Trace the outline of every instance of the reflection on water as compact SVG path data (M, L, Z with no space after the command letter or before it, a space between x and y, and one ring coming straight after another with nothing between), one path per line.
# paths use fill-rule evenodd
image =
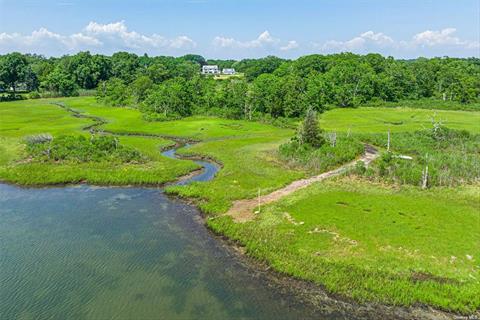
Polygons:
M165 197L160 189L130 188L104 188L84 186L60 188L24 189L0 184L0 319L153 319L193 318L198 319L252 318L270 319L303 318L311 316L305 306L294 304L292 299L269 287L267 279L253 273L209 234L198 218L198 214L193 207Z

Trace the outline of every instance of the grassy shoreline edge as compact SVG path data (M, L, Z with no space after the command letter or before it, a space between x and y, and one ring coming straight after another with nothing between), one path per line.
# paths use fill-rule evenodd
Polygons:
M221 225L219 224L215 225L211 223L219 218L213 216L213 219L210 219L211 213L208 209L206 210L202 209L201 200L197 197L190 197L184 194L179 194L178 196L186 198L189 202L194 204L198 207L204 217L206 226L215 233L219 234L223 237L227 237L229 242L233 241L233 244L244 246L241 241L235 239L226 227L222 230L217 228ZM149 137L156 138L172 138L175 136L155 135ZM138 186L153 186L146 184L140 182L140 183L127 184L127 185ZM206 159L210 160L215 159L211 154L205 154ZM262 257L256 257L247 251L247 255L250 257L253 257L262 261ZM41 183L39 186L59 186L59 184L55 185L49 184L46 185ZM104 132L118 135L118 133L109 131L104 131ZM113 186L117 185L108 182L104 185ZM429 308L427 303L425 306L420 304L421 308ZM342 296L342 299L346 299L348 302L348 297ZM192 153L194 154L198 154L198 150ZM100 185L95 183L88 183L94 185ZM158 184L154 184L154 186L162 186ZM287 273L280 271L282 275ZM322 286L317 283L316 284L321 288ZM469 314L464 312L458 314ZM217 163L222 163L218 160L216 160ZM130 136L127 132L125 136ZM73 181L74 185L78 181ZM144 137L149 136L141 134ZM91 128L91 126L87 126L87 128ZM135 136L135 134L131 134L131 136ZM337 294L333 293L332 295L334 296ZM67 183L68 185L73 184L71 183ZM183 136L179 138L184 139ZM123 186L120 184L116 186ZM23 186L29 186L27 184ZM307 280L306 283L310 283ZM458 313L452 313L454 315ZM407 306L406 308L411 308ZM272 267L275 269L275 266Z

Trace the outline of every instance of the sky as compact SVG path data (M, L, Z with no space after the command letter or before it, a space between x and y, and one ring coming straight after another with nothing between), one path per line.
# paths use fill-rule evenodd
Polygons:
M444 56L463 57L480 56L480 0L134 0L0 0L0 54L16 51L56 56L88 50L93 53L111 54L118 51L126 51L139 54L180 56L189 53L201 54L207 58L236 59L261 57L269 55L291 58L314 53L326 54L346 51L362 54L374 52L401 58Z

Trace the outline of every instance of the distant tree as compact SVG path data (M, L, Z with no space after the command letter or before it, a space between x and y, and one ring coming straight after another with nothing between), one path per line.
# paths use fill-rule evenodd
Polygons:
M170 77L168 70L165 65L160 62L156 61L147 67L145 74L156 84L158 84L166 80Z
M326 106L329 102L329 93L331 89L328 82L324 80L324 75L320 74L311 74L306 81L305 104L310 108L319 112L323 112L326 108Z
M250 81L265 73L272 73L286 60L273 56L269 56L264 58L258 59L245 59L235 63L233 67L239 71L245 73L246 78Z
M132 53L122 52L118 52L113 54L111 58L112 68L112 76L122 80L126 83L132 82L136 77L137 72L140 66L139 60L138 56Z
M176 78L165 81L150 91L142 105L141 110L147 113L152 113L163 114L163 118L176 117L183 117L191 115L192 111L192 97L190 89L189 91L189 86L186 80L182 78Z
M204 57L200 55L191 54L187 54L179 58L179 59L199 64L201 66L205 65L206 63L206 61Z
M171 77L180 77L186 79L191 79L200 73L200 66L196 63L188 61L184 61L175 65L174 70L171 71L172 74Z
M148 90L152 88L153 84L152 80L149 77L145 76L139 76L138 78L134 80L130 86L131 93L133 98L133 102L136 107L145 99L147 94Z
M435 69L437 63L431 60L424 58L420 58L415 61L409 65L410 68L415 77L415 81L417 93L416 95L418 98L425 97L431 97L434 95L435 85L435 76L436 72Z
M281 116L288 117L298 117L304 114L307 108L305 101L305 83L303 79L295 74L291 74L291 75L283 77L281 80L281 85L282 101L281 105L282 111Z
M25 71L24 84L25 82L26 88L29 92L30 91L38 90L40 83L36 73L34 72L30 66L28 66Z
M261 75L253 81L252 90L252 99L256 105L257 110L262 113L267 113L274 117L278 117L283 114L283 110L281 110L281 93L280 78L272 74L265 74Z
M309 55L301 57L294 61L293 64L294 72L301 77L306 77L311 74L315 74L322 73L326 72L327 64L327 60L324 56L317 54L312 54L314 55Z
M9 88L11 87L14 95L15 95L18 84L24 82L28 67L28 63L26 58L21 53L15 52L3 56L0 60L0 81Z
M226 111L225 115L231 118L240 118L245 112L245 107L248 89L248 85L245 80L236 79L232 79L223 83L224 97L225 100L222 104Z
M47 76L46 80L42 83L42 87L43 87L50 91L59 96L73 96L78 95L78 88L71 74L62 69L61 67L57 66L54 71L53 71Z
M372 68L368 64L359 62L353 59L349 59L340 62L332 67L325 74L326 81L330 83L332 87L332 89L330 93L332 102L341 107L348 107L355 106L371 99L374 93L374 83L375 75Z
M322 146L325 142L325 140L321 134L317 118L317 114L313 109L309 109L306 114L305 118L299 129L299 135L298 139L301 144L308 144L316 148Z
M109 81L101 82L97 88L97 99L102 101L106 104L114 106L122 107L130 105L131 100L131 96L130 91L128 87L121 79L117 78L111 78Z

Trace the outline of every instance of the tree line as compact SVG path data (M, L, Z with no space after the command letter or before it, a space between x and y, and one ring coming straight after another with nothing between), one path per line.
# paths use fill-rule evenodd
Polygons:
M252 118L258 115L267 115L273 118L302 116L310 109L320 112L331 107L353 107L371 102L413 100L428 98L467 104L480 102L480 59L474 58L463 59L446 57L426 59L400 60L375 54L359 55L348 53L325 55L316 54L301 57L293 61L271 56L259 59L229 60L208 60L198 55L188 55L180 57L158 57L140 56L125 52L119 52L109 56L81 52L75 55L69 55L58 58L47 58L37 55L14 53L0 56L0 87L11 92L14 98L19 89L33 92L30 96L76 96L80 90L96 90L98 99L113 106L127 106L140 108L147 119L156 120L176 118L197 114L212 114L235 118ZM206 64L217 64L221 68L234 68L245 76L218 80L200 75L200 67Z

